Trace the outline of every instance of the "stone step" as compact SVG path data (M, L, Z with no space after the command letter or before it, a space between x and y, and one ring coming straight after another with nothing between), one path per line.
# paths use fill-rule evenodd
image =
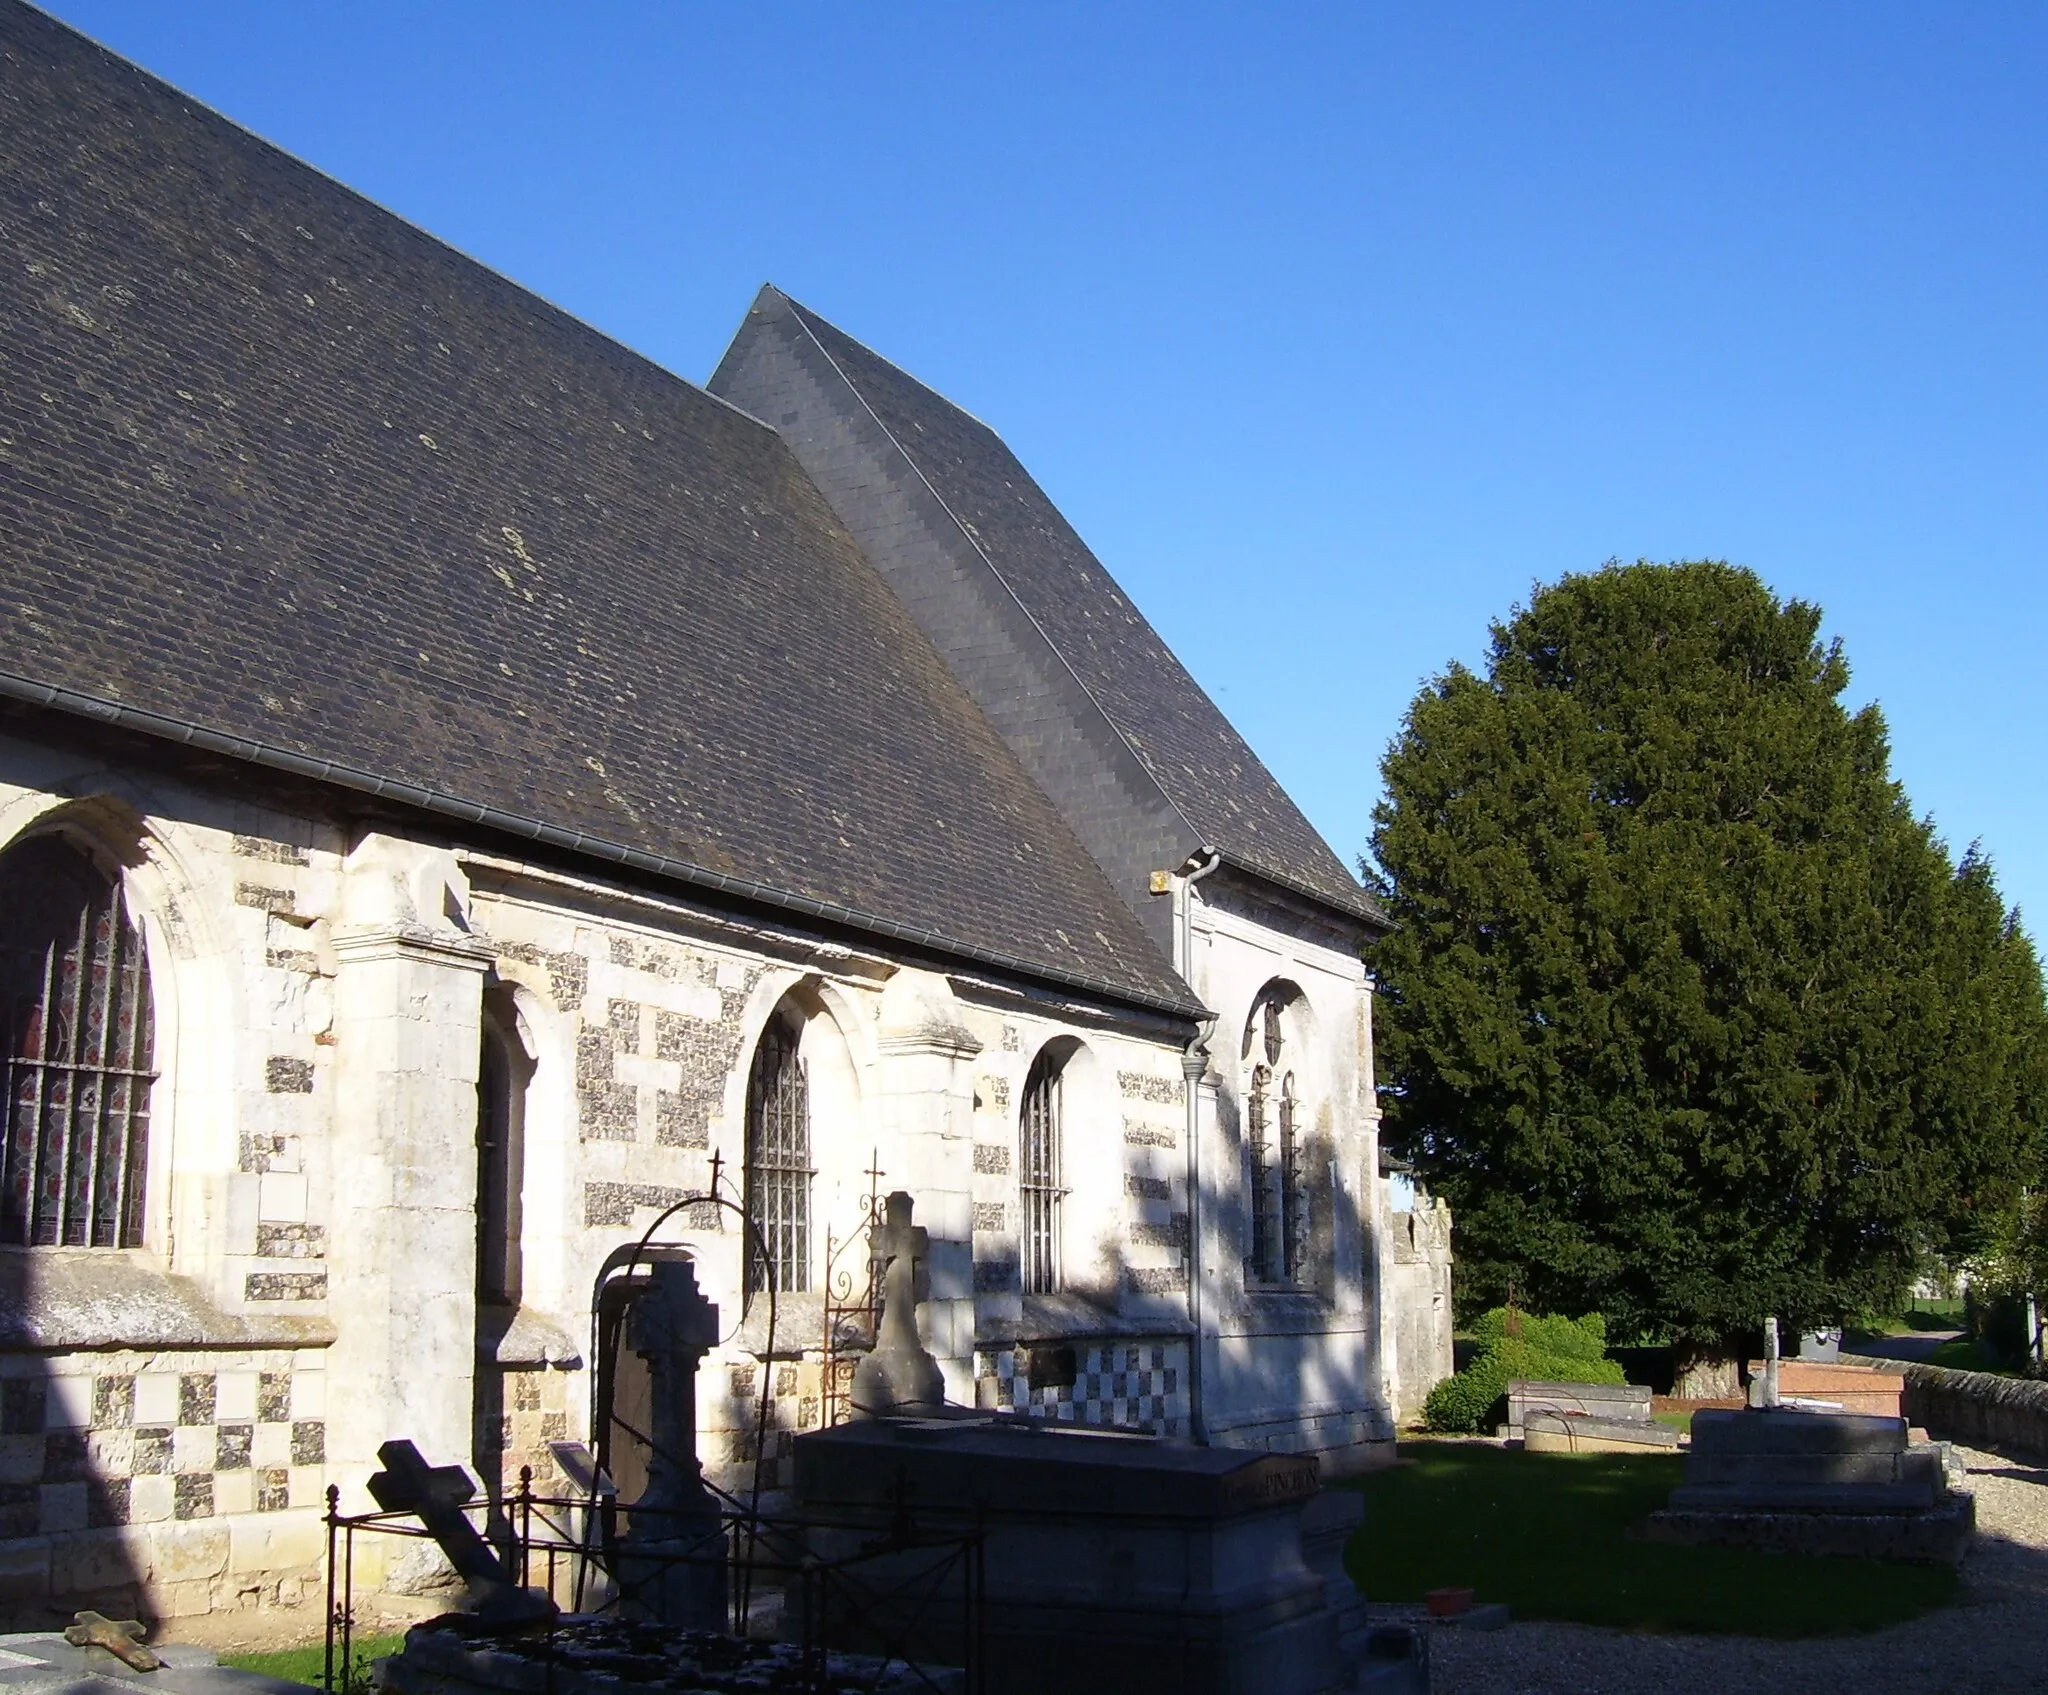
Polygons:
M1935 1507L1941 1493L1925 1480L1882 1484L1842 1483L1742 1483L1686 1484L1673 1491L1669 1503L1670 1510L1727 1513L1765 1513L1810 1512L1854 1515L1923 1512Z
M1771 1409L1701 1410L1691 1422L1691 1446L1693 1453L1761 1454L1898 1453L1908 1449L1907 1428L1904 1419L1852 1413L1826 1414Z
M1685 1483L1702 1486L1747 1483L1763 1485L1849 1485L1905 1483L1934 1489L1942 1475L1939 1455L1929 1448L1896 1453L1790 1454L1691 1453L1686 1462Z
M1675 1429L1654 1422L1570 1414L1531 1408L1523 1427L1525 1449L1530 1452L1615 1452L1677 1449L1679 1434Z

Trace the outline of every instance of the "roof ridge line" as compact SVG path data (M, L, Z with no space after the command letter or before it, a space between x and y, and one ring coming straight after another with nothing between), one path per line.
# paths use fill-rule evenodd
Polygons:
M1181 1017L1201 1017L1208 1011L1194 995L1180 1002L1084 973L1035 962L840 904L807 896L480 803L419 784L208 727L198 723L0 670L0 696L191 746L257 765L410 805L437 816L452 818L719 893L919 946L1024 977L1080 989L1124 1004Z
M1051 637L1043 625L980 543L979 539L957 514L936 488L904 444L874 410L865 396L811 328L807 309L778 289L777 293L793 308L798 321L804 332L875 424L969 545L1010 597L1013 603L1039 635L1046 648L1065 671L1112 734L1136 762L1167 806L1199 843L1207 845L1207 834L1193 823L1153 770L1151 764L1123 731ZM920 381L907 372L903 372L912 382ZM919 386L935 394L926 384L919 382Z

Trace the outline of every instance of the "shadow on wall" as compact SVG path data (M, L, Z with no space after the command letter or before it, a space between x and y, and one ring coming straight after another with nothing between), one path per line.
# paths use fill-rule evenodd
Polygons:
M110 1295L107 1256L68 1255L63 1249L0 1249L0 1624L10 1629L43 1629L87 1607L113 1617L150 1617L146 1518L170 1521L192 1516L198 1474L180 1475L175 1468L175 1425L136 1425L136 1376L109 1368L101 1355L53 1352L71 1341L72 1315L90 1315Z
M1212 1375L1204 1386L1212 1434L1223 1442L1282 1447L1286 1442L1259 1438L1255 1425L1262 1414L1288 1408L1346 1409L1353 1425L1369 1417L1377 1438L1392 1439L1396 1412L1379 1397L1379 1311L1386 1294L1379 1284L1376 1236L1350 1188L1336 1179L1334 1140L1319 1122L1304 1137L1305 1244L1295 1284L1252 1286L1252 1197L1243 1179L1245 1132L1238 1104L1229 1091L1217 1091L1217 1126L1232 1155L1224 1172L1204 1171L1202 1208L1214 1254L1232 1257L1207 1269L1233 1290L1207 1318L1208 1328L1223 1331ZM1339 1247L1348 1242L1359 1256L1361 1288L1357 1312L1337 1314ZM1235 1407L1253 1415L1240 1432L1227 1427ZM1256 1346L1260 1338L1299 1338L1290 1346Z

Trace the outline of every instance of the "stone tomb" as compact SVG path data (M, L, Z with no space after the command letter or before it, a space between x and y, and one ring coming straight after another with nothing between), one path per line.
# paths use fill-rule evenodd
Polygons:
M148 1652L157 1663L153 1669L141 1670L107 1647L69 1642L61 1632L0 1635L0 1691L7 1695L137 1695L140 1690L155 1690L167 1695L306 1695L304 1686L257 1673L218 1666L212 1650L186 1645L159 1645Z
M1508 1424L1504 1433L1511 1439L1520 1438L1529 1452L1636 1452L1677 1448L1678 1431L1654 1422L1649 1389L1633 1385L1580 1384L1533 1380L1512 1380L1507 1387Z
M1790 1553L1952 1564L1961 1560L1974 1532L1974 1498L1950 1489L1942 1444L1912 1444L1904 1419L1779 1408L1704 1410L1694 1415L1684 1484L1673 1492L1667 1507L1651 1515L1644 1532L1653 1540L1755 1547Z
M1348 1500L1321 1499L1314 1458L1191 1445L958 1411L951 1416L862 1420L796 1438L795 1491L802 1515L853 1529L812 1529L813 1553L834 1560L907 1520L923 1536L985 1532L981 1664L990 1695L1068 1687L1215 1695L1305 1695L1353 1687L1364 1655L1363 1620L1355 1590L1341 1574L1341 1541L1357 1517ZM956 1586L916 1614L890 1610L885 1572L864 1567L868 1624L846 1607L820 1621L828 1637L854 1649L872 1649L877 1616L922 1659L959 1665L967 1659ZM906 1582L935 1563L928 1548L893 1556ZM1340 1522L1304 1524L1312 1504Z

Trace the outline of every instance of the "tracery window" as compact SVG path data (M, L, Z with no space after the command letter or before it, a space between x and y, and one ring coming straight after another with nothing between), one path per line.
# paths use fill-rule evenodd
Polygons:
M747 1282L748 1291L801 1292L809 1288L811 1163L808 1080L799 1048L800 1025L786 1014L771 1019L757 1048L749 1083L744 1171L744 1205L751 1224Z
M1052 1054L1041 1053L1033 1066L1024 1089L1020 1130L1020 1237L1023 1293L1032 1294L1054 1293L1059 1289L1059 1252L1061 1187L1061 1147L1063 1104L1063 1066Z
M1252 1282L1291 1285L1300 1283L1305 1271L1307 1210L1301 1145L1299 1100L1282 1020L1282 1002L1270 993L1257 1006L1245 1032L1244 1057L1252 1062L1246 1089L1245 1133L1248 1165L1248 1206L1251 1226L1247 1273Z
M150 990L142 935L126 910L119 887L82 853L60 837L41 835L0 854L0 1036L4 1036L5 1139L0 1171L0 1241L10 1245L135 1246L142 1242L153 1036Z

